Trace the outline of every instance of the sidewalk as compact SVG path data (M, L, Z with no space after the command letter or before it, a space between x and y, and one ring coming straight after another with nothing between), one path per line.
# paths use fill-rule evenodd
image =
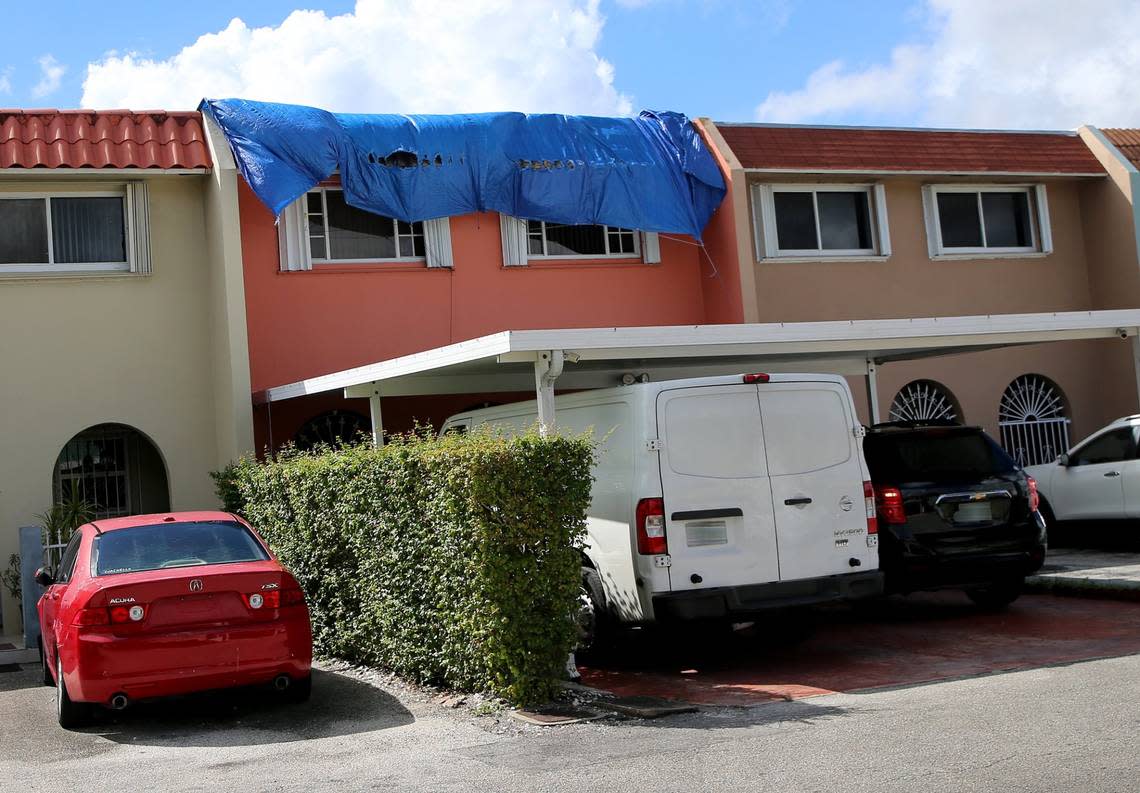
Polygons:
M1084 549L1050 548L1044 566L1038 574L1026 579L1026 589L1030 591L1117 597L1140 600L1140 553Z

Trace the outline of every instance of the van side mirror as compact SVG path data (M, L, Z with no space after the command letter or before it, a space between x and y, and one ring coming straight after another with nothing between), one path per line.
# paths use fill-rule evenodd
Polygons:
M34 579L40 586L47 587L51 585L56 581L51 571L46 568L42 567L35 571Z
M1061 453L1057 459L1058 464L1062 467L1068 467L1070 463L1070 459L1068 453Z

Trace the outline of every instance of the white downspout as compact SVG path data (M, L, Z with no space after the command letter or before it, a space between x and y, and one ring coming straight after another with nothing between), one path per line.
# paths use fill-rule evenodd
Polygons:
M541 435L545 437L551 433L555 426L555 406L554 383L561 374L564 367L564 354L562 350L552 350L539 354L535 362L535 382L538 411L539 430Z

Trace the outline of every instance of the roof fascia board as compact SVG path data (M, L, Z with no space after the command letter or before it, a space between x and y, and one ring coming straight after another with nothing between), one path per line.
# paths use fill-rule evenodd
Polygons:
M1068 172L982 171L940 170L852 169L806 168L764 168L750 167L742 169L748 174L805 174L877 176L959 176L982 177L1085 178L1105 178L1105 173Z
M210 168L171 169L145 168L0 168L0 179L10 178L32 180L59 181L105 177L127 177L132 179L168 176L184 176L189 175L202 176L211 174Z

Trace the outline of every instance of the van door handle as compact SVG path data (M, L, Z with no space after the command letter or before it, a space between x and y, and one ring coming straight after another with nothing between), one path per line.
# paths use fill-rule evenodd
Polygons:
M671 518L674 521L692 520L714 518L735 517L743 517L743 512L741 508L736 507L734 508L718 508L687 511L681 511L672 513Z
M1103 476L1111 478L1118 477L1121 475L1119 471L1111 471L1103 474Z
M811 504L813 500L809 497L799 497L795 498L785 499L784 504L790 506L797 506Z

